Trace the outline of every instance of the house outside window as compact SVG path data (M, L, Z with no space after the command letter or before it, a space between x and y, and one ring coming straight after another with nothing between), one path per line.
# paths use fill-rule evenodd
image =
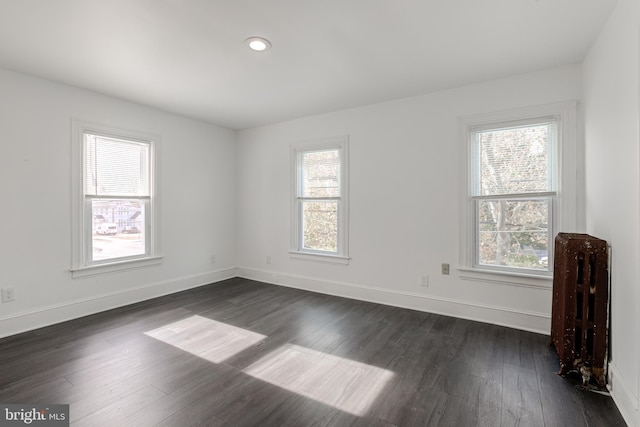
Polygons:
M74 225L73 268L74 278L89 275L158 262L158 234L157 189L155 175L155 161L157 153L157 137L74 121L73 220Z

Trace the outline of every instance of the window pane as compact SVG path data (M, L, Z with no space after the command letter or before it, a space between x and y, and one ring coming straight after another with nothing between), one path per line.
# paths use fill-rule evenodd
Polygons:
M92 261L99 261L145 254L145 200L125 200L112 199L108 200L91 200L92 212Z
M339 150L334 150L306 152L301 154L301 197L340 197L339 177L340 165Z
M552 155L556 137L556 123L546 123L544 124L480 131L476 133L477 155L476 164L479 164L479 187L476 191L480 191L480 195L498 195L524 193L554 191L552 168Z
M149 196L149 158L150 148L149 144L104 137L85 133L84 174L84 182L85 194L92 195L121 196Z
M547 269L549 252L548 229L549 224L550 200L545 199L511 201L503 200L485 201L477 201L478 217L478 245L478 262L482 265L497 265L521 268L538 269Z
M338 205L338 201L302 201L302 208L303 236L303 248L307 249L332 252L337 252Z

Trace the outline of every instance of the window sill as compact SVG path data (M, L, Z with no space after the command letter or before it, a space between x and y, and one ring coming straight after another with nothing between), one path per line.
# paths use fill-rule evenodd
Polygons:
M348 265L351 258L342 256L336 255L313 253L294 251L289 251L290 258L296 259L336 264Z
M161 256L155 256L146 258L107 263L81 267L77 268L73 268L70 270L74 279L122 271L125 270L159 264L163 261Z
M465 280L483 282L513 286L528 287L548 289L552 289L553 273L543 274L524 273L509 271L505 271L485 270L477 268L461 267L456 268L460 273L460 279Z

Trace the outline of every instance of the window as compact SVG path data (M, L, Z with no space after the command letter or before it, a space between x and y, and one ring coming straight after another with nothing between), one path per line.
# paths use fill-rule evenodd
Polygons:
M570 121L575 126L575 107L565 106L565 108L534 109L529 117L492 116L490 122L479 118L465 121L464 125L468 155L466 166L468 187L465 203L466 233L464 237L463 266L474 270L550 277L553 266L553 244L556 233L575 226L575 179L575 163L561 164L562 152L574 151L572 158L575 159L575 143L566 140L574 135L567 130ZM565 200L559 200L562 193ZM561 186L567 190L560 192ZM554 113L543 115L538 113Z
M157 259L158 246L155 177L156 138L78 122L74 122L74 242L74 277L140 265Z
M293 176L292 203L292 256L310 259L343 263L348 261L347 227L348 223L347 178L347 137L340 137L312 143L293 145L292 150Z

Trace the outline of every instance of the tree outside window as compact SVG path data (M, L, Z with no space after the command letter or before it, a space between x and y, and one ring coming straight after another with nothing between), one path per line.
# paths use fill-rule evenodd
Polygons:
M557 143L557 120L552 117L525 122L481 127L472 130L473 171L472 200L474 210L475 250L475 265L549 271L550 247L554 230L553 215L556 192L555 155Z
M295 144L292 148L293 185L292 190L292 256L316 257L326 261L343 263L348 260L347 230L348 226L347 177L347 136L305 143Z

